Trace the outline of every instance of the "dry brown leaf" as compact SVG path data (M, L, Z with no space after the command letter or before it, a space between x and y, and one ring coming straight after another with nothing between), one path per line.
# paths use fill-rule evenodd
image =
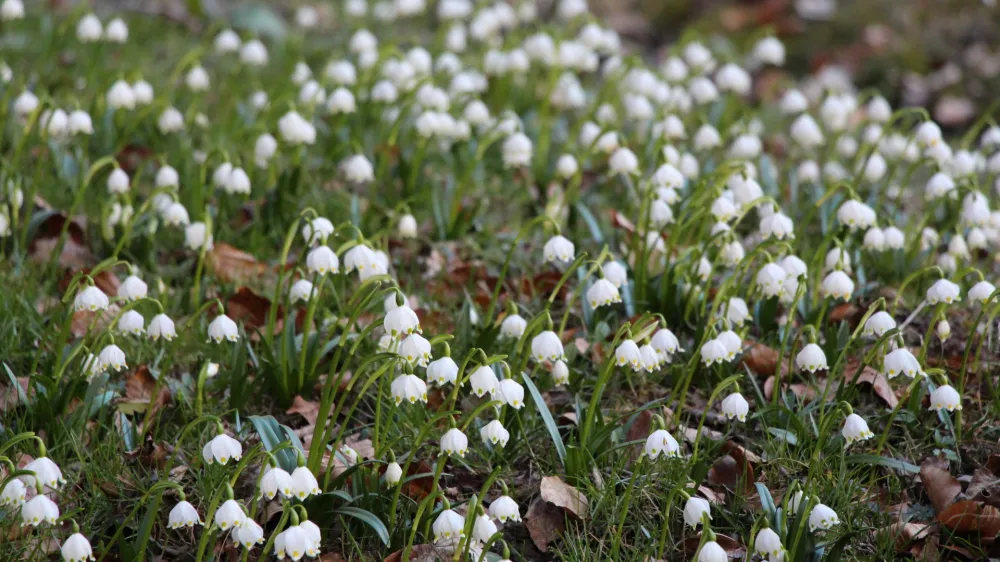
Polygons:
M121 309L118 304L113 303L103 310L94 312L83 310L74 312L71 322L71 333L76 337L84 337L93 331L96 333L106 331L111 328L111 324L118 315Z
M966 491L966 496L973 500L982 502L996 507L1000 507L1000 479L991 470L984 468L978 468L973 472L972 479Z
M538 497L532 502L524 519L525 525L534 544L541 552L548 552L550 542L562 533L565 528L565 511L557 506Z
M748 340L744 340L743 344L744 348L741 363L758 375L773 375L776 371L779 358L779 352L765 345Z
M920 474L924 489L937 513L942 513L955 499L962 491L961 483L947 470L947 465L942 468L934 458L923 462L920 468Z
M213 276L224 282L236 282L245 283L257 278L266 271L266 266L258 262L252 255L225 243L216 243L213 249L206 254L206 265Z
M425 544L411 546L408 558L409 562L437 562L450 560L454 553L454 548L447 545ZM391 554L383 560L385 562L402 562L403 549Z
M856 384L867 384L871 385L876 395L880 398L891 408L895 408L898 404L898 398L885 376L877 371L873 367L866 366L858 376L856 380ZM853 376L856 369L847 371L847 376Z
M254 330L266 326L272 305L270 299L259 295L247 287L240 287L226 302L226 313L233 320L238 323L242 321L248 330ZM275 328L276 332L279 331L284 318L283 309L279 304L277 312L277 322Z
M145 412L148 408L152 408L151 416L171 402L171 393L167 385L161 385L157 391L157 382L150 372L146 365L139 365L136 369L125 375L125 397L117 403L119 411L128 414L139 412ZM154 391L158 392L154 400L153 396Z
M729 558L740 559L745 558L746 552L746 547L738 540L722 534L716 533L716 541L726 552ZM697 551L701 543L701 532L696 536L688 537L683 544L683 548L687 554L692 555Z
M299 414L307 421L310 426L315 426L318 416L320 406L319 402L304 399L300 395L296 395L291 406L286 411L287 414Z
M86 243L85 228L85 221L69 220L65 214L58 213L50 216L40 223L32 240L29 244L29 255L32 261L39 263L48 263L58 244L60 234L65 224L69 222L66 238L57 262L62 267L77 270L89 267L95 264L97 260L93 255Z
M752 464L743 459L738 460L728 453L719 458L709 470L707 477L709 484L715 486L721 486L733 490L739 490L741 485L743 490L748 493L753 490L756 479Z
M562 508L575 517L581 519L587 519L589 503L585 495L574 487L566 483L557 476L547 476L542 478L540 486L541 498Z
M1000 510L992 506L986 505L970 500L961 500L949 506L938 516L938 520L943 526L956 533L974 533L986 538L993 539L1000 531Z
M30 400L30 381L29 377L16 377L16 381L20 387L20 391L8 383L0 387L0 410L5 412L12 408L16 407L20 403L21 395ZM6 377L3 378L6 382Z
M893 539L897 550L902 551L907 551L911 543L916 540L922 540L934 533L935 527L931 525L924 523L904 522L900 521L879 530L879 533L883 534Z

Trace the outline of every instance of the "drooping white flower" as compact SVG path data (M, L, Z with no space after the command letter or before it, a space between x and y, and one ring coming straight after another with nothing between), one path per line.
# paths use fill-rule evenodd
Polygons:
M43 523L51 525L55 524L60 516L60 512L57 504L43 494L38 494L23 504L21 508L22 525L36 527Z
M339 260L334 251L327 246L319 246L309 251L306 261L307 271L311 274L318 273L322 275L329 273L335 274L339 272Z
M13 21L23 19L25 15L25 8L22 0L4 0L0 8L0 18L3 21Z
M518 339L522 336L527 325L527 321L518 314L508 314L501 323L500 333L502 337Z
M776 532L769 528L765 527L758 532L754 541L754 548L756 552L762 556L767 556L768 559L776 562L782 559L784 551L785 550L780 538Z
M416 218L411 214L405 214L400 217L397 228L397 232L401 238L416 238L418 234L418 226Z
M268 62L268 52L266 47L260 40L253 39L243 44L240 48L239 56L241 61L247 65L256 67L265 66Z
M510 136L503 142L502 149L502 156L505 167L515 167L526 166L530 164L533 153L533 143L527 136L522 133L518 132Z
M532 355L536 361L540 362L547 361L565 360L565 352L561 341L556 333L550 330L541 332L532 339L531 346Z
M316 139L316 130L314 126L303 118L300 114L293 110L288 112L280 119L278 124L281 137L286 142L293 145L314 144Z
M858 441L863 441L871 438L875 435L870 430L865 420L859 415L852 413L846 417L842 430L842 434L848 446Z
M792 220L784 214L779 212L765 218L761 220L760 227L761 234L764 238L773 237L779 240L787 238L794 238L794 226Z
M278 146L277 141L270 133L263 133L256 139L254 147L254 154L255 162L258 168L265 169L268 167L270 161L276 153Z
M432 528L435 542L450 543L457 542L465 536L464 532L465 518L450 508L442 511L433 523Z
M575 256L575 246L570 240L560 235L555 235L546 242L543 249L543 254L545 261L554 263L560 261L566 263L571 262Z
M66 483L61 471L57 464L47 457L40 457L33 460L23 467L23 470L33 472L35 475L27 475L20 477L24 480L25 485L32 488L36 486L36 481L48 488L52 490L58 489L61 485Z
M234 321L225 314L220 314L208 325L208 333L209 341L213 341L218 344L225 340L231 342L235 342L239 340L239 334L238 327Z
M202 524L199 514L192 504L187 501L181 501L172 508L168 515L168 527L173 530L185 527L192 527Z
M497 388L497 394L494 398L501 400L514 409L519 410L524 404L524 389L521 384L509 378L498 381Z
M107 179L107 184L108 192L112 194L122 194L128 192L130 180L125 171L120 168L115 167L109 175Z
M780 295L783 290L783 286L789 274L780 265L773 263L769 263L762 267L758 272L755 279L758 286L763 293L768 297Z
M418 333L412 333L401 341L398 351L399 356L409 363L426 367L431 359L431 343Z
M947 320L941 320L935 327L936 334L941 341L945 341L950 337L951 333L951 329L950 325Z
M493 420L480 429L480 435L484 443L489 443L493 445L499 445L501 448L506 446L510 436L509 432L505 429L499 420Z
M721 405L722 413L730 420L735 418L742 422L746 422L746 417L749 412L749 404L743 396L738 391L729 395L722 401Z
M634 371L642 371L642 366L641 355L637 344L634 340L628 339L622 342L615 350L616 363L620 367L631 366Z
M265 544L263 528L252 519L247 517L242 526L234 530L232 535L234 542L239 544L248 550L259 544Z
M661 360L667 361L671 355L684 350L679 347L679 342L673 332L666 328L660 328L653 336L650 343L657 353L661 355Z
M309 280L303 279L298 279L289 290L289 302L292 304L302 301L303 302L308 302L312 297L315 294L313 285Z
M946 279L939 279L927 290L926 299L929 304L935 305L941 302L949 304L961 301L960 291L960 287L956 284Z
M427 367L427 374L428 380L440 386L451 383L455 383L457 379L459 367L451 357L445 356L429 363Z
M198 251L203 249L210 250L214 247L212 234L208 231L207 226L204 222L195 222L185 226L185 246L192 250Z
M785 47L781 40L773 36L769 36L760 39L754 46L753 51L753 58L760 63L781 66L785 63Z
M391 382L391 393L397 405L405 401L412 404L418 401L427 403L427 387L425 382L415 375L409 374L403 374Z
M291 475L280 467L269 467L261 478L260 485L261 496L271 500L279 493L285 498L289 498L293 497Z
M224 29L214 38L214 45L216 52L223 54L237 52L239 49L241 44L241 40L238 34L231 29Z
M319 545L315 542L315 538L301 524L289 527L277 536L274 542L275 554L279 559L287 557L296 562L306 556L311 552L318 554Z
M904 348L900 348L892 351L885 356L884 361L884 373L890 379L901 374L905 375L910 378L923 374L923 372L917 359L910 351Z
M680 448L678 443L669 432L663 429L659 429L652 432L648 437L644 446L644 452L651 460L655 460L658 456L662 454L667 457L680 457Z
M396 462L391 462L386 466L385 477L386 483L390 486L394 486L399 483L402 477L402 467Z
M838 220L844 225L853 230L863 230L869 228L874 224L876 217L875 211L867 205L855 199L850 199L842 204L838 209L837 214Z
M968 292L968 296L970 300L981 304L985 304L987 300L996 290L995 286L987 281L983 280L975 284Z
M404 304L396 307L386 313L383 323L385 331L394 337L402 337L414 333L422 333L419 319L415 312L408 306Z
M508 520L519 522L521 521L518 504L511 497L504 495L491 502L488 508L488 512L489 516L505 524Z
M936 388L931 394L930 399L930 409L938 411L943 409L951 412L957 410L962 410L961 397L955 388L946 384Z
M822 282L820 289L820 293L825 297L830 297L836 299L850 300L853 294L854 288L854 283L847 274L842 271L837 270L829 273Z
M145 321L143 316L135 310L129 310L120 316L117 326L117 330L123 334L138 336L144 332L144 327Z
M604 278L600 278L587 290L587 299L593 309L603 306L608 306L614 303L620 303L622 300L618 290L611 282Z
M357 154L349 157L342 163L341 167L347 180L354 183L365 183L375 181L375 175L374 168L370 161L362 154Z
M202 455L206 463L211 464L217 463L223 465L227 464L230 460L239 461L242 457L243 450L241 443L237 440L221 432L205 444L202 450Z
M819 370L824 370L828 368L827 358L821 347L814 343L809 343L796 355L796 363L799 369L813 373Z
M724 359L732 361L736 355L742 351L742 338L737 334L731 330L726 330L719 333L715 339L724 345L726 351Z
M840 523L837 513L824 504L820 503L815 506L810 513L809 518L809 523L810 531L815 532L819 530L827 530Z
M214 517L214 524L223 531L242 527L247 518L242 506L236 500L230 499L224 502L216 511Z
M480 398L488 393L492 396L498 392L499 386L499 380L491 367L484 365L477 368L472 374L469 379L472 389L473 394Z
M702 361L707 368L716 363L723 363L726 359L728 352L725 344L717 339L710 339L702 345L700 352Z
M291 494L301 501L310 496L320 494L321 492L316 478L310 470L304 466L300 466L293 470L290 476L291 484L290 483Z
M10 479L0 491L0 507L5 507L17 509L25 502L27 489L23 481L19 479Z
M93 312L107 309L110 303L107 295L96 286L87 286L76 295L74 299L74 311L88 311Z
M450 455L456 454L460 457L464 457L468 449L468 438L462 431L457 428L451 428L442 436L440 442L441 454Z
M103 26L99 18L94 13L88 13L78 21L76 29L77 38L82 42L86 43L99 41L102 37L103 33Z
M102 371L110 370L116 372L120 371L127 368L126 360L124 352L115 344L109 344L101 350L98 356L101 365Z
M862 334L865 336L871 336L880 337L890 330L896 327L895 321L890 314L884 311L878 311L868 318L863 328Z
M683 509L683 519L688 526L695 528L703 523L703 516L707 515L709 520L712 520L710 503L708 501L699 497L693 496L688 498Z
M90 542L83 534L76 532L64 541L60 549L61 556L65 562L83 562L95 560Z

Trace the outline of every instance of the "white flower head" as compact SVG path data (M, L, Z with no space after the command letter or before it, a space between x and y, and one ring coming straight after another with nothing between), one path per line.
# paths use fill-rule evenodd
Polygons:
M687 501L683 510L683 517L686 524L694 529L703 523L703 516L707 515L708 519L712 520L710 505L708 501L700 497L692 496Z
M415 375L409 374L403 374L396 378L391 384L391 392L397 405L405 401L412 404L419 401L427 403L427 387L425 382Z
M810 513L809 518L809 525L810 531L814 532L822 530L827 530L840 523L837 513L824 504L820 503L815 506Z
M451 544L456 543L465 536L464 529L466 519L450 508L442 511L433 523L432 528L435 542Z
M102 371L110 370L116 372L123 370L127 367L125 355L121 348L114 344L109 344L101 350L98 356Z
M88 311L93 312L107 309L110 303L109 299L105 293L95 286L87 286L77 294L74 300L74 311Z
M316 247L309 251L306 261L307 271L311 274L318 273L322 275L329 273L335 274L339 272L339 259L333 250L324 245Z
M171 509L168 515L168 527L173 530L202 524L199 514L192 504L186 501L181 501Z
M493 420L480 429L480 435L484 443L489 443L495 446L498 445L502 448L506 446L510 436L509 432L505 429L499 420Z
M399 346L398 355L408 363L426 367L431 359L431 343L418 333L413 333L403 339Z
M824 370L828 368L827 358L821 347L814 343L810 343L803 347L796 357L796 364L802 370L814 373L819 370Z
M735 418L744 423L749 412L749 403L739 392L735 392L726 397L721 404L722 411L726 418L731 420Z
M451 357L446 356L430 362L427 367L427 374L428 380L440 386L451 383L454 384L457 380L459 367Z
M291 475L280 467L269 467L261 478L260 486L261 496L271 500L275 498L280 493L283 497L288 498L293 497Z
M927 290L926 299L929 304L935 305L941 302L951 304L961 300L960 291L960 287L956 284L946 279L939 279Z
M208 325L208 336L210 342L219 343L225 340L231 342L237 342L239 339L239 332L237 324L225 314L220 314Z
M60 515L58 505L44 494L38 494L21 506L22 526L29 526L36 527L41 524L54 525L57 521Z
M543 255L546 262L558 262L569 263L575 258L575 246L570 240L560 235L555 235L546 242L543 249Z
M307 467L303 466L295 469L290 475L291 483L291 491L292 495L301 501L312 495L316 495L321 493L317 479Z
M648 456L651 460L655 460L662 454L667 457L680 457L680 448L678 443L670 433L663 429L659 429L652 432L648 437L644 446L644 454Z
M829 273L823 280L820 288L820 292L823 296L837 299L850 300L854 291L854 283L847 274L842 271L837 270Z
M202 456L206 463L211 464L217 463L223 465L227 464L230 460L239 461L242 457L243 450L241 443L237 440L221 432L211 440L206 443L202 450Z
M870 430L865 420L859 415L852 413L846 417L842 431L842 434L848 445L850 445L856 442L870 439L875 435Z
M468 438L462 431L457 428L450 428L440 439L441 454L450 455L456 454L460 457L464 457L468 449Z
M521 409L524 405L524 389L521 384L509 378L498 381L496 398L501 400L509 406L517 410Z
M242 506L233 499L229 499L220 506L215 513L214 518L214 524L221 530L226 531L242 527L247 518Z
M508 520L519 522L521 521L518 504L511 497L504 495L491 502L488 508L488 514L493 518L505 524Z
M883 372L890 379L902 374L910 378L924 374L917 359L910 351L904 348L899 348L888 353L885 357L883 362L884 366Z

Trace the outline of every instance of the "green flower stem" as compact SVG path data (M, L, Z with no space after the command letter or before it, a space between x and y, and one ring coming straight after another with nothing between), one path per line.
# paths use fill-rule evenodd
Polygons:
M493 321L493 316L498 300L500 291L506 279L507 273L514 254L517 250L519 241L532 229L536 226L544 222L550 223L556 232L559 233L559 227L557 222L547 215L540 215L521 227L517 235L511 245L493 291L488 308L482 320L483 325L491 325Z

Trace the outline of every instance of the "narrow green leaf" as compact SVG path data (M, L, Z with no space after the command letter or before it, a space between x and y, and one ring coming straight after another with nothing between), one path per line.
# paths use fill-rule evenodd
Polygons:
M345 506L337 509L337 513L341 515L346 515L357 519L368 525L377 534L379 538L385 545L389 546L389 533L384 523L369 511L360 508L349 506Z
M844 458L845 463L849 465L854 465L858 464L867 465L878 465L914 474L920 473L920 468L913 464L897 459L869 454L857 454L855 455L850 455Z
M565 465L566 453L565 446L563 442L557 426L537 388L528 376L525 374L523 378L525 385L528 389L534 403L540 414L553 442L561 462Z

